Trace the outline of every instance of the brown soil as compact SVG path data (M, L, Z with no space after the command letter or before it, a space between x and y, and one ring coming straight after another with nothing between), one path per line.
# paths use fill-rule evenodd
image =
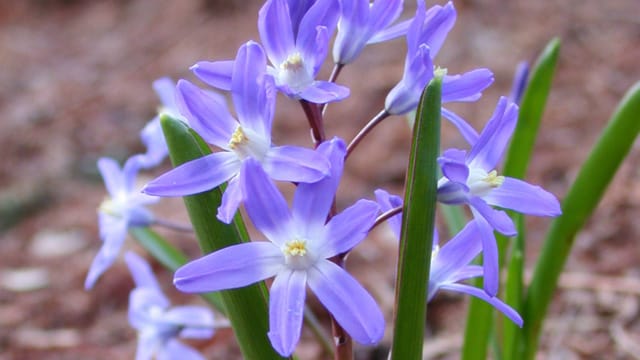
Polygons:
M154 79L166 75L193 79L187 68L198 60L229 59L244 40L257 39L256 20L260 1L132 1L32 0L0 3L0 142L3 148L0 169L0 359L132 359L135 349L135 333L126 322L127 295L133 285L121 260L107 272L90 293L81 288L89 265L99 246L95 209L106 193L94 164L101 155L122 159L142 149L137 133L153 115L158 102L149 86ZM560 61L528 178L562 198L620 97L640 76L640 23L636 0L536 1L461 0L456 3L459 20L437 60L453 74L484 65L495 72L496 82L479 103L451 107L480 128L490 114L498 96L507 93L515 66L521 60L531 60L554 35L563 40ZM640 249L638 245L640 206L640 149L635 146L585 230L579 234L544 331L540 359L637 359L640 353L639 342ZM346 68L339 81L351 87L352 98L328 108L327 133L350 139L375 112L402 72L404 43L371 46L360 60ZM342 208L380 187L399 192L402 186L410 132L403 119L391 118L372 134L351 159L338 196ZM380 302L387 319L391 318L394 244L383 227L379 229L352 254L349 267ZM444 295L431 308L425 358L457 358L463 326L464 298ZM274 137L277 143L310 144L303 114L295 102L280 97ZM212 340L193 343L210 358L237 358L239 354L230 330L221 330ZM533 219L530 232L528 268L532 267L549 220ZM381 358L391 338L390 325L380 349L357 348L358 359ZM162 232L194 257L199 253L193 237ZM322 351L304 335L299 351L301 359L323 358ZM170 200L157 208L162 215L186 218L180 200ZM167 283L166 290L177 303L200 301L177 293L169 284L171 276L157 265L159 279ZM446 124L443 143L452 146L465 145ZM407 1L406 17L414 10L413 1ZM125 247L140 250L132 240Z

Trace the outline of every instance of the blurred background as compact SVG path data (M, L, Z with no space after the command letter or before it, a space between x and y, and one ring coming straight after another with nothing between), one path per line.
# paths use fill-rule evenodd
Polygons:
M120 159L144 150L137 135L154 115L159 102L151 88L151 81L162 76L195 80L187 68L197 61L232 59L238 47L248 39L259 40L256 27L257 13L263 1L217 0L168 1L158 0L85 1L81 0L0 0L0 311L0 359L133 359L137 335L126 323L127 296L133 285L123 261L118 261L89 293L83 290L84 276L99 247L96 208L107 194L94 164L101 155ZM508 94L516 64L522 60L532 61L553 36L562 40L559 64L527 179L546 188L562 199L589 150L624 92L640 79L640 2L636 0L557 0L537 1L457 0L458 21L435 62L453 74L485 66L493 71L497 80L478 103L451 106L480 130L490 115L499 96ZM585 230L579 235L544 329L540 359L640 359L640 248L637 243L640 232L640 149L635 146ZM402 40L368 47L359 60L345 69L338 82L351 88L351 98L327 108L327 133L349 139L381 108L385 96L402 75L405 46ZM339 192L340 209L362 197L373 198L373 190L380 187L401 193L411 133L404 118L392 117L375 130L352 156ZM395 245L385 225L380 227L349 258L349 268L378 300L389 322L392 314ZM429 308L425 358L458 359L467 299L443 294ZM302 111L295 102L280 96L274 126L274 142L310 146L308 128ZM192 343L209 358L232 359L240 356L231 331L222 329L212 340ZM549 220L531 219L527 259L531 268ZM357 347L357 359L384 359L391 335L389 330L378 348ZM298 351L302 359L325 358L323 353L305 331ZM170 240L196 258L199 252L192 236L162 231ZM163 215L187 219L180 199L169 199L155 208ZM199 299L178 294L169 283L172 275L153 265L175 303L199 302ZM446 123L442 145L465 148L465 144ZM403 18L411 17L416 3L407 0ZM141 251L131 239L124 248ZM145 174L148 180L169 168ZM328 77L329 64L320 77Z

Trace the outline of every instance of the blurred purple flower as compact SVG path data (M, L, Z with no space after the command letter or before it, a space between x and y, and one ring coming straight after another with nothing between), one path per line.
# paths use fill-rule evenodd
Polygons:
M355 60L367 44L391 39L405 34L410 22L406 21L393 27L389 27L401 14L404 0L377 0L372 3L368 0L341 0L341 15L338 24L338 32L333 47L333 59L336 64L348 64Z
M439 290L448 290L475 296L488 303L504 314L516 324L522 328L523 320L517 312L499 299L494 296L489 296L484 290L459 282L470 279L484 276L483 267L469 264L480 254L482 247L476 221L471 221L457 234L440 248L437 231L434 231L433 246L430 267L428 290L428 301L431 301ZM376 198L383 212L402 205L402 199L383 190L375 190ZM390 218L388 222L392 230L398 239L400 238L401 224L401 213Z
M128 316L130 324L138 331L138 344L136 354L136 360L149 360L155 357L159 359L183 359L204 360L203 356L194 349L179 342L176 338L208 339L214 335L214 317L210 309L200 306L182 306L170 307L170 302L162 292L147 262L133 252L129 252L125 255L125 259L136 284L136 288L130 292Z
M521 61L518 65L516 69L509 98L510 101L519 104L528 84L529 78L529 64L525 61Z
M154 220L153 214L144 206L157 202L158 198L143 194L134 186L139 168L138 162L131 157L121 170L115 160L108 158L100 158L97 164L110 197L102 202L98 210L99 229L100 237L103 242L102 246L92 263L85 281L85 289L90 290L97 280L114 262L126 237L128 228L138 226L149 226Z
M325 223L331 207L342 171L346 145L341 140L335 139L319 145L318 151L326 155L332 161L331 176L312 184L300 184L296 190L291 211L283 196L265 175L257 162L251 159L243 162L243 170L249 174L242 179L242 186L253 195L246 200L245 207L256 228L268 238L269 242L262 241L239 244L222 249L194 261L177 270L173 281L177 288L186 292L208 292L242 287L275 276L270 292L269 310L270 330L268 335L274 348L285 357L292 353L300 337L305 299L305 289L307 284L337 321L356 341L365 344L374 344L382 338L384 330L384 318L374 300L359 283L344 270L328 259L350 250L365 238L374 222L379 209L377 203L362 199Z
M495 169L510 139L516 125L519 107L502 96L495 110L480 136L469 152L456 149L450 149L444 152L438 161L444 176L438 183L438 201L447 204L468 204L477 222L477 226L482 235L486 279L492 281L485 281L485 288L490 295L495 295L498 287L497 247L493 233L493 229L507 236L516 236L516 229L510 217L503 211L493 209L490 205L509 209L526 214L541 216L557 216L561 214L559 202L554 195L537 186L532 185L518 179L498 175Z
M435 75L435 70L443 74L442 93L442 103L453 102L466 102L475 101L481 97L481 91L487 88L494 80L492 72L487 69L476 69L460 75L447 75L445 69L434 70L434 65L433 61L443 44L449 32L453 27L457 16L455 9L451 1L444 6L436 5L425 11L424 1L418 1L416 14L411 22L406 36L408 49L405 64L403 78L388 94L385 101L385 110L392 115L399 115L407 113L415 109L424 88ZM477 140L478 134L464 119L443 107L441 114L455 125L466 140L472 145Z
M266 59L262 49L256 42L248 42L239 49L233 68L231 91L237 114L238 120L232 117L222 97L216 94L202 90L186 80L179 80L177 87L177 100L180 111L189 121L194 130L208 142L223 150L186 163L162 175L148 184L143 190L146 193L159 196L182 196L194 194L212 189L227 181L229 182L218 211L218 218L228 224L246 195L239 183L244 176L242 163L248 159L254 159L260 164L268 176L276 180L298 182L316 182L329 173L330 164L323 155L310 149L291 146L273 146L271 142L271 127L275 103L275 95L272 78L265 75Z
M144 154L135 155L135 158L141 168L146 169L154 167L161 163L165 159L168 154L168 149L160 123L160 115L157 115L150 121L145 126L141 132L140 137L147 150ZM176 85L174 81L167 77L157 79L153 83L153 88L160 99L162 105L158 110L158 114L165 113L173 118L187 122L187 120L180 114L175 101Z

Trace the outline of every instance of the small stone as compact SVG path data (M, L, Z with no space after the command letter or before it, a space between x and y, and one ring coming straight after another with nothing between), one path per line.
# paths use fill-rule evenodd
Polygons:
M12 305L0 306L0 327L7 328L11 327L15 327L25 320L25 312L24 307L19 304L10 304Z
M0 285L5 289L16 292L25 292L32 291L44 288L49 285L49 277L46 269L42 268L23 268L19 269L12 269L4 270L0 275Z
M77 230L64 231L48 229L39 232L34 236L29 249L30 253L37 257L44 258L49 258L65 256L76 252L86 246L87 242L81 231Z
M64 329L46 330L31 328L24 328L16 330L14 337L15 342L21 346L27 348L44 349L77 347L81 342L81 338L77 330L73 329Z

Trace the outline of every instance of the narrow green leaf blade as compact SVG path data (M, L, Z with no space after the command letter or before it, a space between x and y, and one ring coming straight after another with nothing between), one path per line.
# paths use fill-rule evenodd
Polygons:
M524 178L531 156L546 103L551 87L560 50L560 39L554 38L547 45L537 60L531 72L531 76L523 97L520 108L517 125L512 138L511 144L507 152L504 169L504 175L519 178Z
M536 264L531 283L524 301L524 342L522 359L533 359L536 353L539 336L547 309L556 288L557 282L577 234L594 210L619 166L630 150L640 130L640 81L630 89L621 101L617 109L580 170L563 203L563 215L555 220L545 240L541 254Z
M402 234L400 244L396 296L396 316L391 359L421 359L422 353L426 311L427 289L435 219L437 182L437 158L439 151L441 108L441 77L436 77L426 88L422 95L413 132L413 138L405 189Z
M493 326L493 308L486 302L474 298L470 298L469 302L464 339L462 350L461 359L466 360L483 360L487 359L487 350L490 336ZM483 284L481 280L474 281L474 285L481 288Z
M186 256L157 233L147 227L134 227L129 230L129 232L138 242L146 250L168 270L173 271L185 264L188 260Z
M256 284L239 289L227 290L220 292L229 319L244 357L248 359L277 359L281 358L273 349L267 337L268 327L267 307L268 296L265 284L261 282ZM236 215L235 221L230 225L224 224L216 219L216 210L221 202L222 194L220 187L209 191L194 195L184 197L184 201L201 248L205 254L229 246L245 241L242 235L247 233L245 229L240 229L241 225L240 214ZM185 124L164 114L161 118L162 127L169 147L171 160L174 166L178 165L203 156L211 152L208 148L203 148L203 142L191 132Z
M468 222L468 220L463 210L460 206L447 205L439 203L438 206L449 231L449 238L453 237L460 231L461 231Z
M518 229L518 233L507 264L507 272L506 287L504 301L522 315L522 299L524 291L524 262L525 240L526 236L525 227L525 217L521 214L515 214L514 219ZM503 319L502 350L502 357L505 359L511 359L515 356L514 352L521 337L521 329L511 321Z

